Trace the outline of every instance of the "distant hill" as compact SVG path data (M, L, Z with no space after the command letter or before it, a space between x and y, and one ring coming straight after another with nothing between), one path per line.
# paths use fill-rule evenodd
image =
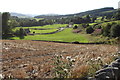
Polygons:
M50 19L54 19L63 17L64 15L52 14L47 14L43 15L39 15L34 17L37 18L41 18Z
M102 16L111 15L115 13L116 11L117 10L112 7L106 7L104 8L103 8L92 10L87 11L79 13L72 14L64 15L51 15L53 16L49 15L40 15L34 17L36 18L42 18L53 19L65 17L78 16L90 15L93 16Z
M103 16L107 15L112 14L117 11L115 10L117 9L115 9L112 7L108 7L104 8L98 9L88 11L75 14L76 15L82 16L86 15L90 14L88 15L97 16Z
M11 12L11 14L10 12L11 16L16 16L20 18L31 18L32 16L33 15L28 15L19 13Z

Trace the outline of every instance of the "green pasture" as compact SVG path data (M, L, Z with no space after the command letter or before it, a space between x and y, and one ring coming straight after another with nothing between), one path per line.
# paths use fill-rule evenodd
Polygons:
M104 21L101 21L102 17L98 17L95 21L96 23L100 23Z
M39 33L48 33L53 32L59 30L57 29L52 29L42 30L38 30L30 29L30 33L34 33L32 32Z
M90 34L78 33L74 33L72 32L73 28L66 28L62 31L58 32L54 34L45 34L37 35L39 34L35 35L28 35L23 37L25 38L21 40L38 40L51 41L55 41L68 42L72 42L77 41L82 43L95 42L103 41L103 39L98 36L99 37L91 36ZM25 28L29 28L32 34L34 32L37 33L48 33L56 31L58 27L64 27L68 25L66 24L55 24L53 25L40 26L36 27L37 26L33 27L23 27L25 30ZM18 37L13 37L10 39L20 40L20 38ZM41 26L42 27L45 27L43 28L42 29L47 29L45 30L35 30L35 28L41 29ZM92 25L96 23L94 23L89 24ZM16 30L18 29L17 27Z
M97 24L98 23L89 23L90 26Z
M50 29L55 28L55 29L61 27L65 27L69 24L54 24L52 25L48 25L42 26L38 26L26 27L17 27L12 30L15 31L21 29L19 28L28 29L28 28L31 29L37 28L40 29L47 29L52 28Z
M66 42L70 42L77 41L82 42L86 43L84 42L89 42L88 38L83 35L85 34L80 34L72 33L72 28L68 28L60 32L54 34L40 35L31 35L25 36L23 40L40 40L53 41L59 41ZM11 38L14 39L19 40L19 37L15 37Z

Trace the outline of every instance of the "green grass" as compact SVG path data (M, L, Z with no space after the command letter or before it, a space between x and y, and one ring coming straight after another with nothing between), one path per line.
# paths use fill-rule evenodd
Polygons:
M59 30L57 29L53 29L41 30L36 30L30 29L30 33L34 33L32 32L39 33L48 33L53 32Z
M96 24L98 23L90 23L89 25L91 26Z
M96 23L100 23L104 21L101 21L102 17L98 17L97 20L95 20Z
M42 35L38 35L30 36L32 35L24 36L26 37L22 40L41 40L52 41L56 41L69 42L77 41L87 43L85 42L89 42L88 38L83 35L85 34L78 34L72 33L72 28L68 28L63 31L53 34ZM14 37L11 39L19 39L19 37Z
M68 25L66 24L55 24L51 25L47 25L43 26L38 26L26 27L17 27L13 29L14 33L17 29L18 30L21 28L26 29L30 28L29 29L37 28L38 29L50 29L48 28L53 29L55 29L61 27L66 27Z
M66 27L68 25L66 24L55 24L51 25L39 26L27 27L22 27L25 28L53 28Z
M72 30L74 29L70 28L66 28L66 29L60 32L53 34L38 35L28 35L24 37L25 38L21 40L40 40L51 41L55 41L68 42L72 42L77 41L82 43L95 42L103 41L103 39L98 36L92 36L88 34L84 33L80 32L82 33L72 33ZM43 26L35 27L37 26L33 27L30 27L31 33L34 31L36 32L34 33L47 33L51 32L56 31L58 27L64 27L68 24L56 24L52 25L48 25L44 26L43 25L44 29L47 29L49 30L35 30L31 28L39 28L39 29ZM17 37L12 37L11 39L19 40L21 38ZM96 23L91 23L93 24L89 24L92 25ZM25 28L29 28L27 27L22 27ZM50 29L47 28L52 28Z
M101 20L102 18L103 17L98 17L97 20Z
M30 28L28 29L37 28L41 29L46 28L44 29L49 28L53 28L66 27L68 25L66 24L55 24L51 25L47 25L43 26L38 26L26 27L17 27L12 30L15 31L20 29L21 28L26 29Z

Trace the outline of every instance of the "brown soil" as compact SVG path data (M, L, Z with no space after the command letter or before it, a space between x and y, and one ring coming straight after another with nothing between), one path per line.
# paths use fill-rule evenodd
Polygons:
M53 59L55 55L61 55L65 58L67 57L65 56L70 56L75 59L75 62L74 69L81 65L86 64L88 63L86 62L92 59L92 58L95 59L98 57L101 57L104 62L106 63L110 62L112 57L114 56L116 51L117 51L117 46L107 45L98 44L100 45L91 44L87 45L88 44L73 44L61 43L47 42L39 41L21 40L3 40L1 41L2 43L2 55L0 61L0 65L2 65L2 74L5 74L3 75L15 78L27 78L31 77L46 78L51 78L52 76L52 69L53 67L52 62L55 62L51 59Z

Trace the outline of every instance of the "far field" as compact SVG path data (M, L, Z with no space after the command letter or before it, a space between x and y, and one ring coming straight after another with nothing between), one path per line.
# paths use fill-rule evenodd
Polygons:
M29 33L34 33L32 32L39 33L46 33L53 32L57 30L62 27L65 29L61 31L53 34L45 34L39 35L41 34L33 35L29 35L23 37L25 38L21 40L39 40L50 41L54 41L69 42L73 42L77 41L83 43L96 42L101 40L102 39L98 37L94 37L90 35L81 33L74 33L72 32L73 28L72 27L70 28L64 28L68 25L66 24L55 24L53 25L40 26L28 27L23 27L21 28L28 29L29 28L31 32ZM11 39L19 40L21 38L17 37L14 37L12 38ZM45 30L33 30L35 29L47 29ZM14 31L20 28L21 27L18 27L14 29Z

